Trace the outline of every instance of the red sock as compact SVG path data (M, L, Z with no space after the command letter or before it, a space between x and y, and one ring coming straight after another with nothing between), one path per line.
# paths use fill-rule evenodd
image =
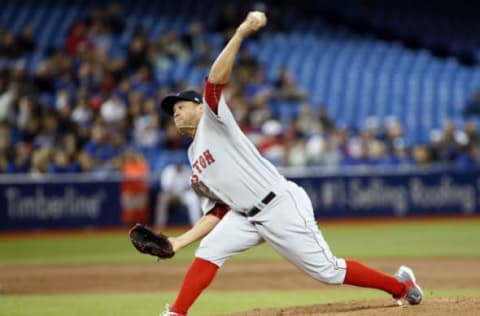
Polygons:
M362 287L379 289L385 291L393 296L393 297L398 298L402 296L405 289L404 283L403 284L393 277L377 271L362 264L356 261L350 260L346 260L347 266L346 274L344 284L354 285L357 286Z
M195 258L186 274L182 285L178 295L170 311L182 314L186 314L188 310L203 291L211 282L215 276L218 269L218 266L210 262L200 258Z

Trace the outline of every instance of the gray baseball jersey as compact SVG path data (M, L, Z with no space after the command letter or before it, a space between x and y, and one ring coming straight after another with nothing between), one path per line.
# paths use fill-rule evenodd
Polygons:
M222 97L219 103L218 115L213 112L210 107L206 106L194 139L188 150L188 154L192 169L192 185L199 195L208 197L210 201L204 201L202 209L207 212L216 201L222 201L236 211L245 212L251 209L269 193L274 188L286 186L287 181L270 162L263 158L255 147L240 129L227 105Z
M337 259L331 252L316 223L311 202L305 191L300 187L284 178L270 162L263 158L255 147L240 129L222 95L218 107L218 113L214 113L209 106L206 106L188 153L192 169L192 186L201 198L203 211L208 212L218 200L228 205L232 210L222 220L202 241L197 251L196 256L221 266L228 258L257 244L266 241L281 255L314 278L323 282L335 284L343 283L346 265L344 259Z

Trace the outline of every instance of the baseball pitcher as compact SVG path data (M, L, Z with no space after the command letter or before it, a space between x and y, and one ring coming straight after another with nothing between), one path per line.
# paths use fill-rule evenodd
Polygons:
M194 227L181 236L169 238L167 257L171 257L176 251L197 240L203 238L174 303L163 315L168 316L187 315L189 308L211 282L219 269L227 259L265 241L287 260L315 279L323 283L336 285L345 284L382 290L390 294L394 299L407 301L411 304L420 304L423 294L411 269L401 266L394 276L383 274L356 261L335 257L315 222L312 204L304 189L289 181L277 171L275 167L264 158L239 128L222 94L222 90L230 78L235 59L243 40L266 25L267 19L263 12L254 11L249 13L214 62L206 79L203 97L195 91L190 90L166 97L162 103L163 110L172 115L178 131L193 138L188 151L192 172L191 185L200 198L204 215ZM136 248L147 252L141 245ZM166 237L162 238L163 245Z

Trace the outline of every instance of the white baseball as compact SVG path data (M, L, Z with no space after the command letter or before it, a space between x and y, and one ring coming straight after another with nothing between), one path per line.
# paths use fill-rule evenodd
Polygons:
M263 22L265 18L265 14L263 12L257 11L253 11L252 13L251 11L251 16L256 20L258 21L256 22Z

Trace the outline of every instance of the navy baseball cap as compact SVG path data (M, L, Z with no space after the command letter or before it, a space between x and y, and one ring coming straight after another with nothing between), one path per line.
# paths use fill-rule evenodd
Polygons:
M164 98L161 104L161 107L163 111L167 113L171 116L173 116L173 108L175 104L179 101L190 101L199 104L203 103L202 102L202 96L197 92L193 90L186 90L178 93L174 95L170 95Z

